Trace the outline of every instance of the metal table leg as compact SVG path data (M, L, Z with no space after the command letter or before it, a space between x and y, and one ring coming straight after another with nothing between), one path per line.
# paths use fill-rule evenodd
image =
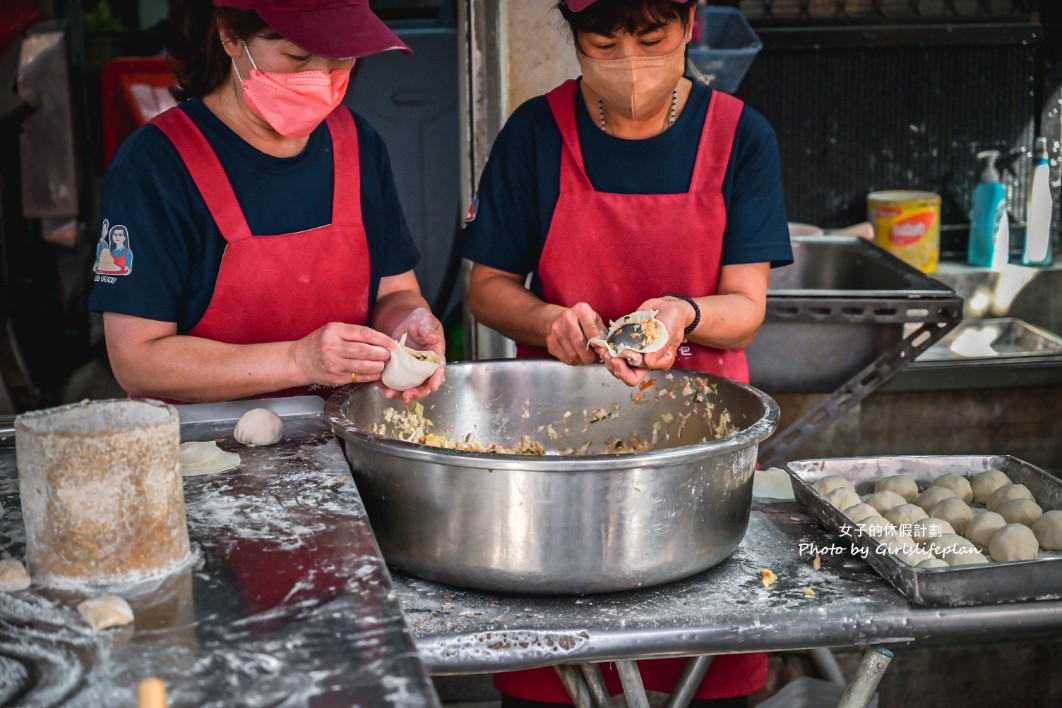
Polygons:
M689 658L665 705L665 708L686 708L691 700L705 675L713 659L713 655L703 655Z
M603 708L608 707L609 695L599 665L592 663L583 663L579 665L582 672L583 677L595 706Z
M855 678L845 691L840 700L837 708L866 708L870 701L883 675L893 658L893 654L890 650L876 646L870 646L864 653Z
M615 661L615 663L629 708L650 708L646 693L636 661L632 660Z
M553 667L572 700L576 708L596 708L591 701L589 689L579 672L573 665L567 664L560 664Z

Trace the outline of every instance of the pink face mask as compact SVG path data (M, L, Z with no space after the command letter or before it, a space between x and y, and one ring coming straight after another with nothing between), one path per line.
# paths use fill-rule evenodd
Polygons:
M244 100L251 109L281 135L292 138L302 138L307 136L342 102L350 77L350 69L338 69L331 72L311 71L288 73L261 72L244 44L252 68L248 79L242 79L233 59L233 67L242 87Z

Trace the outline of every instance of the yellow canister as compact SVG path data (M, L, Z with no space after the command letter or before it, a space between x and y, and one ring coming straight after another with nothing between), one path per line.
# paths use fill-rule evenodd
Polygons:
M868 217L874 228L875 243L924 273L932 273L937 269L939 254L940 215L941 199L939 195L930 192L901 190L871 192L867 197Z

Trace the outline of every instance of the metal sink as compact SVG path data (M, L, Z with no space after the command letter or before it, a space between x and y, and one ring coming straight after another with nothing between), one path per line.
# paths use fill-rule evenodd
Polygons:
M869 241L855 236L792 236L794 264L772 270L767 293L767 316L758 336L747 351L752 385L772 393L828 393L834 391L903 339L908 308L928 300L954 298L954 291Z

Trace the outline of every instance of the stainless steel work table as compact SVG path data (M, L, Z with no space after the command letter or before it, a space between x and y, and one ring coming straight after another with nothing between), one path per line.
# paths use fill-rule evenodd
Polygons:
M310 397L267 401L285 420L284 438L275 447L241 447L232 439L233 424L244 411L262 402L180 406L183 440L218 440L222 447L242 455L239 471L184 480L188 524L195 564L154 584L116 589L134 608L135 625L92 633L73 609L84 594L34 588L16 593L0 593L0 704L99 706L134 705L137 682L152 675L164 679L172 706L439 706L438 697L410 637L340 446L321 416L322 400ZM0 433L0 496L6 513L0 521L0 558L22 558L25 546L12 435Z

